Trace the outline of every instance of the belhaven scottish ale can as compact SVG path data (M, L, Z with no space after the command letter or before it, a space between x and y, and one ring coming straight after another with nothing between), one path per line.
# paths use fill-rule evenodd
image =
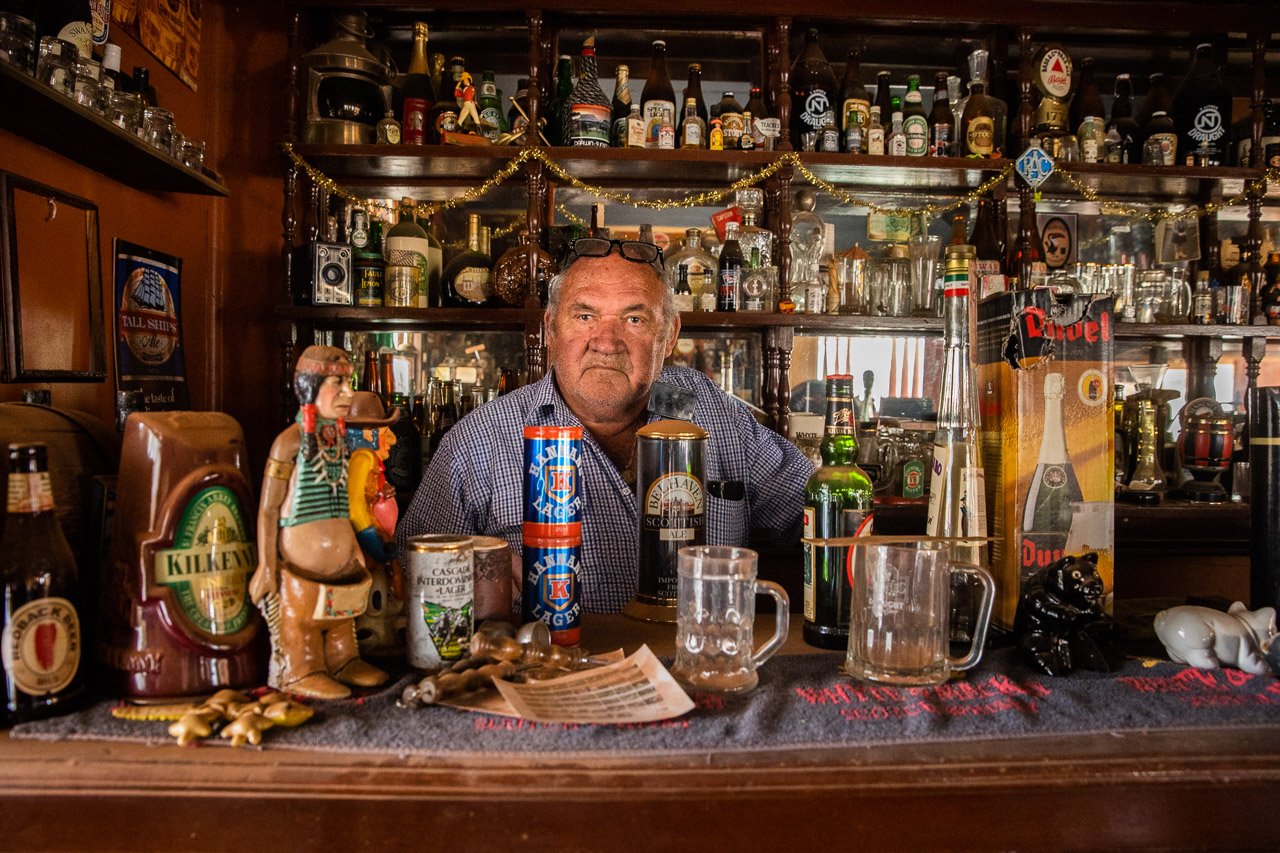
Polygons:
M579 586L579 573L581 557L581 536L542 538L526 534L523 543L522 617L526 623L535 620L547 623L554 644L565 646L577 645L580 639L581 608Z
M677 607L677 554L682 547L706 544L705 507L705 480L707 433L697 425L684 420L660 420L637 430L636 445L638 519L638 580L636 595L623 609L624 614L643 621L675 622Z
M526 534L541 538L581 538L581 529L583 502L579 488L579 465L582 455L582 428L567 426L525 426L524 433L526 475L525 482L524 530Z
M408 660L411 666L425 670L439 669L446 662L461 659L469 648L474 621L473 541L470 536L447 534L425 534L408 538L405 548L405 570L408 599L406 605L408 629Z

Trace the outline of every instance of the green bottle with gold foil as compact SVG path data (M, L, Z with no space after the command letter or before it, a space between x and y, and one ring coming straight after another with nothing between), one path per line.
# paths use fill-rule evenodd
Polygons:
M870 534L872 529L872 484L868 474L856 464L858 448L853 415L853 376L835 373L826 377L826 423L821 448L822 464L807 482L804 521L804 538L830 538ZM847 547L812 545L807 543L803 545L804 567L804 614L803 637L807 643L822 648L845 649L848 641L851 590L846 569Z

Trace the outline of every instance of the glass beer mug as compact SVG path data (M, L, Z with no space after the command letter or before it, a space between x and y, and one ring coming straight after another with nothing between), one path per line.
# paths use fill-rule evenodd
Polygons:
M742 693L752 690L758 683L757 667L773 655L786 639L789 623L787 594L777 583L756 579L757 553L749 549L727 546L691 546L679 549L677 562L678 588L676 657L671 672L682 683L698 691L722 693ZM754 649L753 628L756 595L772 595L776 605L775 633L760 649Z
M846 672L856 678L899 685L937 685L945 682L953 673L974 667L980 660L995 597L995 584L989 572L977 566L951 561L952 546L944 541L905 540L855 545L849 549L852 595L849 642L845 666ZM948 656L949 647L952 577L956 573L976 579L982 590L969 654L959 659Z

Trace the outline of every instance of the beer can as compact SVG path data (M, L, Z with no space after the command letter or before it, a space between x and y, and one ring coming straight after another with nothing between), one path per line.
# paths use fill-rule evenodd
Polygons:
M580 639L581 607L579 585L579 574L581 559L581 539L574 537L546 538L526 538L523 545L522 617L524 622L541 621L549 626L553 643L564 646L577 645Z
M405 569L408 598L406 605L408 629L408 662L418 669L438 669L446 662L460 659L468 650L473 629L473 545L471 536L448 534L425 534L408 538L405 549Z
M493 536L471 536L474 564L474 618L478 623L488 619L510 620L513 595L513 572L512 549L505 539Z
M387 265L384 270L383 285L383 303L385 307L413 307L417 305L417 301L419 270L417 266L397 265Z
M705 477L707 433L694 423L680 420L662 420L644 426L637 432L636 449L638 517L638 585L635 598L622 609L625 615L648 621L674 622L676 617L678 552L681 547L706 544L705 505Z
M524 431L525 461L526 468L524 520L526 536L532 535L538 538L560 538L581 537L582 501L579 485L579 464L582 454L582 428L566 426L525 426Z

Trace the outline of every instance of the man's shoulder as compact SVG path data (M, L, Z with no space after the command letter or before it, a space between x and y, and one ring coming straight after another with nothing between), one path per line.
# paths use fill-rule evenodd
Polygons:
M729 399L722 389L701 371L680 365L665 365L659 375L659 380L676 386L701 393L705 391Z

